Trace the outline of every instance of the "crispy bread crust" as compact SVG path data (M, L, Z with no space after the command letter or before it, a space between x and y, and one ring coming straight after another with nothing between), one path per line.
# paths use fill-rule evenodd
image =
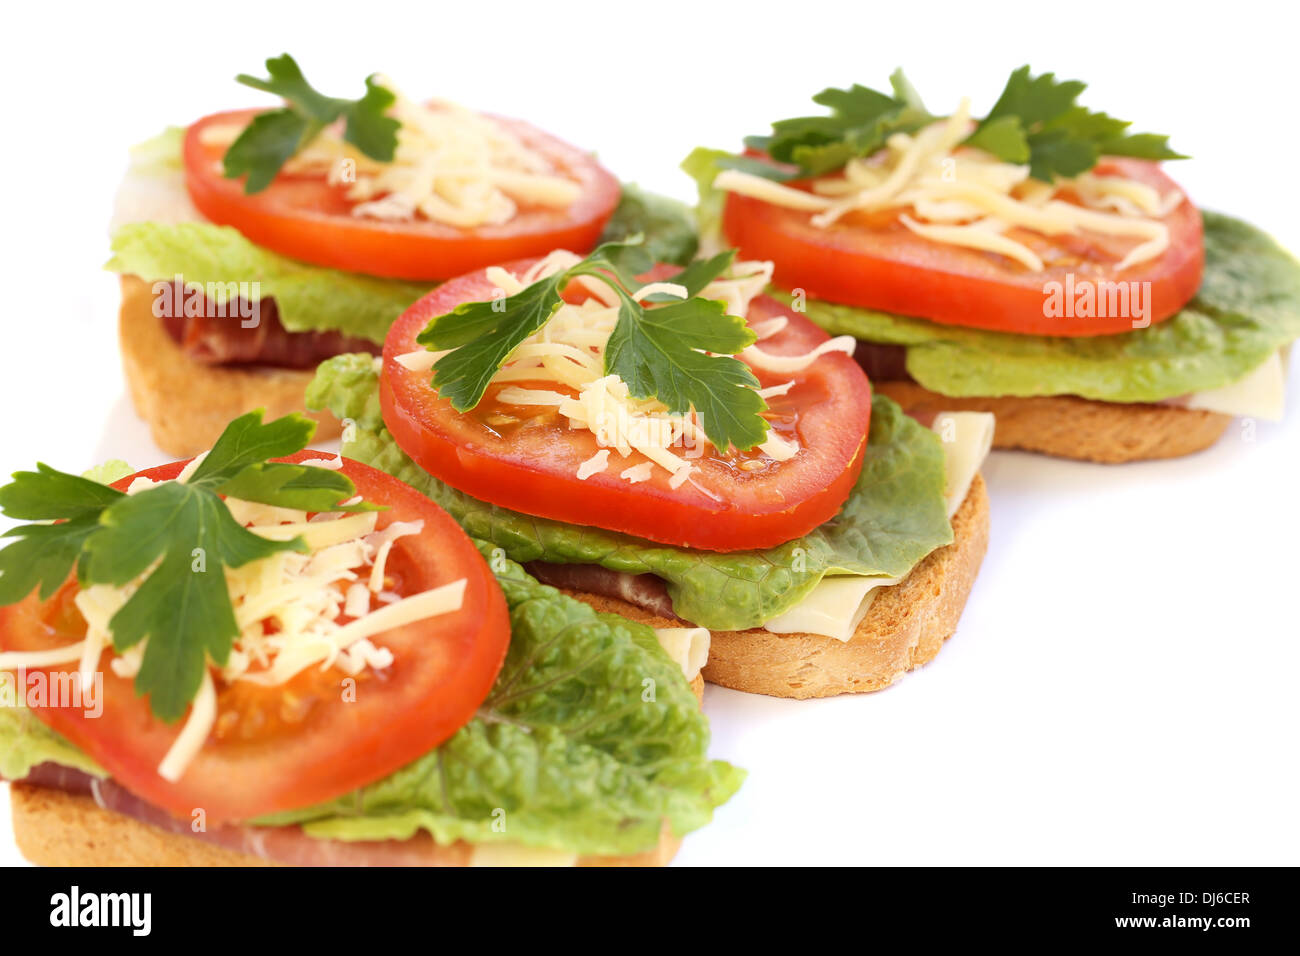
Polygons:
M880 592L850 641L844 642L811 633L776 634L761 628L742 631L714 631L703 676L708 682L752 693L800 699L879 690L935 656L945 640L953 634L987 548L989 521L988 497L982 477L977 474L961 507L953 517L954 542L926 557L900 584ZM681 626L619 600L571 590L567 592L604 612L611 612L658 627Z
M978 398L951 398L927 390L915 383L899 381L872 382L874 389L898 402L907 412L920 414L965 410L993 412L997 419L994 447L1027 450L1066 458L1111 463L1180 457L1200 451L1217 442L1231 421L1231 415L1167 405L1106 403L1069 396Z
M279 865L258 857L228 849L183 835L170 833L120 814L102 809L89 797L17 782L10 785L10 798L16 843L26 859L41 866L86 866L109 867L166 866L238 867ZM656 848L644 853L613 857L579 856L578 866L664 866L674 857L681 842L665 829ZM464 866L470 863L472 845L462 842L435 849L430 865Z
M150 284L135 276L121 276L122 301L119 316L119 334L124 372L136 412L149 426L154 442L171 456L188 457L210 448L231 420L255 408L265 408L267 421L304 408L304 393L315 373L311 370L260 368L213 367L197 363L184 354L152 311L153 299ZM341 424L328 412L308 414L319 423L314 440L327 440L340 436Z

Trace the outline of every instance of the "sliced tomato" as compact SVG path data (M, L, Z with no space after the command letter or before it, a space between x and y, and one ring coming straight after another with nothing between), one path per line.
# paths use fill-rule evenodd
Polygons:
M1084 318L1044 315L1049 283L1072 283L1115 281L1149 283L1150 320L1154 323L1171 317L1189 301L1200 286L1204 260L1201 215L1188 199L1162 219L1171 232L1169 247L1159 258L1118 271L1116 266L1138 240L1090 233L1050 237L1020 229L1009 230L1006 235L1029 246L1044 261L1045 271L1036 273L1002 255L935 242L912 233L899 219L896 211L849 215L825 229L811 224L812 215L732 193L726 200L723 226L726 238L747 258L775 262L774 280L787 289L803 289L809 296L837 303L926 318L936 322L1017 333L1063 336L1087 336L1128 332L1134 328L1134 307L1109 309L1117 314ZM1100 175L1122 176L1154 187L1162 196L1180 188L1153 162L1118 158L1105 160L1094 169Z
M490 300L494 287L483 270L444 284L414 304L391 328L385 343L380 393L383 419L399 446L430 474L479 499L531 515L622 532L653 541L708 550L727 551L775 546L811 531L833 517L848 496L860 472L870 416L870 387L865 375L848 354L832 353L819 357L806 370L792 375L754 370L763 387L793 382L789 393L769 398L769 419L775 432L798 441L801 450L790 460L777 462L756 451L725 456L704 448L689 481L673 489L663 468L654 467L651 479L633 484L619 475L645 459L637 453L625 460L612 450L608 469L579 481L578 468L601 449L593 432L570 428L555 408L501 404L494 385L475 409L462 415L430 387L431 373L408 370L396 357L423 348L415 340L430 320L463 302ZM829 338L822 330L765 295L754 300L747 317L751 324L784 316L785 328L758 344L764 351L778 355L804 354ZM532 263L526 260L506 267L520 273Z
M275 812L306 807L343 795L389 774L431 751L469 721L490 690L509 644L509 620L503 594L476 548L450 516L413 489L378 470L347 460L342 469L366 499L390 506L377 514L379 528L398 520L423 520L423 532L395 540L385 569L399 594L410 595L464 578L468 581L461 610L393 629L371 639L391 651L394 661L387 669L362 671L349 686L341 669L310 668L283 685L264 688L240 681L218 686L218 717L212 735L177 783L167 782L156 770L184 724L167 725L152 716L146 698L137 697L131 680L114 675L107 650L98 667L103 679L102 714L66 706L34 708L38 717L99 763L119 783L148 802L185 818L202 809L209 824L244 820ZM73 602L78 587L73 577L46 603L33 596L0 610L0 646L7 651L41 651L81 640L87 626ZM154 480L173 479L186 463L178 461L139 473ZM319 452L305 451L285 460L328 457ZM41 669L47 674L70 670L64 665ZM132 477L115 484L123 490Z
M321 266L385 277L429 281L446 279L508 259L542 255L560 247L584 254L594 246L620 198L620 183L589 154L519 120L494 118L528 148L547 158L561 174L574 179L581 187L581 196L565 210L524 206L508 223L463 229L425 220L390 222L352 216L347 184L330 185L324 177L280 173L266 190L246 196L243 181L224 178L221 163L229 138L215 137L205 143L205 129L246 125L258 110L215 113L194 123L185 134L184 153L187 189L197 209L215 223L232 226L253 242L287 256Z

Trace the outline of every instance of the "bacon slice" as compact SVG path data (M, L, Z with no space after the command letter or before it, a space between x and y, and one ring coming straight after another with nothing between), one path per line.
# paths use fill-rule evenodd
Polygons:
M676 615L664 581L653 574L634 575L611 570L598 565L572 564L556 564L537 561L525 564L525 569L544 584L559 588L584 592L622 601L667 619L686 622Z
M902 346L877 344L859 340L854 355L855 360L863 368L871 382L884 381L913 381L906 368L906 348Z
M365 339L347 336L335 331L288 332L280 322L275 299L262 299L257 304L256 325L245 328L244 323L253 320L240 318L251 313L250 305L239 297L228 301L223 310L225 316L217 315L196 292L184 292L175 282L168 302L187 303L190 307L173 309L161 319L170 336L190 358L204 365L260 365L294 369L312 368L330 357L347 352L366 352L379 355L382 347Z

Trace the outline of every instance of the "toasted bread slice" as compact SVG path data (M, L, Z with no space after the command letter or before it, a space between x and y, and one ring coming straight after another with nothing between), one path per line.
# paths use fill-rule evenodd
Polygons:
M10 785L10 798L16 843L26 859L41 866L111 867L174 866L214 867L271 866L280 864L184 835L173 833L99 807L91 797L18 782ZM578 866L662 866L671 861L681 843L665 828L656 847L643 853L624 856L584 856L577 859ZM473 846L462 841L446 846L430 845L429 866L466 866L472 862Z
M800 699L879 690L889 685L905 673L930 661L955 630L988 545L989 503L982 476L976 475L962 504L952 519L955 541L927 556L900 584L880 591L851 639L846 642L808 633L776 634L761 628L712 632L709 655L702 674L708 682L748 692ZM680 622L667 620L622 601L589 593L568 591L573 596L604 612L611 612L658 627L680 626Z
M1060 457L1106 463L1118 463L1185 456L1209 447L1221 437L1232 418L1226 414L1167 405L1107 403L1068 396L977 398L954 398L931 392L910 381L873 381L873 388L897 402L910 414L924 415L946 411L982 411L995 413L997 424L993 447L1033 451Z
M43 866L192 866L201 867L273 866L277 863L188 836L173 833L98 806L92 798L55 789L16 782L9 786L15 840L22 855L32 863ZM673 859L681 842L665 827L655 848L635 855L578 857L578 866L665 866ZM474 846L463 841L447 846L430 845L429 865L448 866L470 865ZM690 684L697 699L702 701L704 680L698 675Z
M153 298L150 284L135 276L122 276L119 330L123 367L136 413L149 425L154 442L164 451L179 458L195 455L211 447L231 420L256 408L265 408L267 421L304 408L304 395L315 371L256 367L214 367L195 362L182 351L153 312ZM309 413L319 424L314 439L320 441L338 437L342 426L329 412Z

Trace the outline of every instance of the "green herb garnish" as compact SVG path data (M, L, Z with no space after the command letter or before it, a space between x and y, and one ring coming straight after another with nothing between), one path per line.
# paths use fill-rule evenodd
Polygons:
M856 84L848 89L827 88L813 97L814 102L831 109L830 116L801 117L774 122L771 136L746 138L746 145L763 151L778 161L796 166L803 177L824 175L842 167L851 159L870 155L884 146L889 136L897 132L913 132L936 119L925 108L918 94L899 68L890 78L892 93L886 94ZM721 163L727 167L755 173L756 160L738 157L736 162ZM792 178L797 174L791 173L778 178Z
M416 340L433 350L452 349L435 364L432 384L458 411L469 411L481 401L490 381L523 341L541 329L563 304L561 295L568 282L580 276L593 276L608 285L619 297L618 321L604 349L605 374L618 374L635 399L659 399L673 415L696 410L709 441L719 450L752 448L764 440L768 426L760 414L767 406L756 390L758 382L746 364L733 356L756 340L742 317L727 314L723 303L699 297L700 291L729 268L735 253L729 251L691 265L665 280L685 286L688 299L653 294L644 302L635 301L630 293L642 285L634 277L654 265L637 244L604 244L575 266L532 284L512 296L490 302L467 302L432 320Z
M273 506L320 512L375 510L371 504L340 505L357 492L352 481L340 473L317 467L267 461L303 450L315 430L315 423L299 413L264 424L259 410L233 420L186 483L167 482L129 496L103 484L38 464L35 472L16 472L11 483L0 487L0 511L10 518L46 523L19 525L4 534L18 539L0 551L0 604L15 604L37 589L41 600L49 599L75 567L80 586L103 584L120 587L149 571L142 583L110 620L114 649L120 652L149 639L135 684L137 694L149 694L153 714L166 722L178 721L198 691L209 657L220 667L226 663L238 630L223 571L287 550L307 551L301 538L277 542L252 533L239 524L222 501L222 494Z
M1094 167L1103 154L1156 160L1187 158L1169 148L1166 135L1127 132L1130 123L1076 104L1086 85L1080 81L1058 80L1051 72L1034 78L1026 65L1012 73L998 101L964 144L989 152L1005 162L1029 165L1031 177L1050 183L1057 177L1074 177ZM832 111L830 115L788 119L774 123L771 136L747 138L746 145L766 152L772 159L796 168L787 172L748 157L735 157L719 161L719 167L739 169L777 179L825 175L843 167L850 159L866 157L882 148L890 135L898 132L911 133L940 118L929 114L912 86L898 69L890 78L892 92L888 94L857 85L847 89L828 88L812 98Z
M228 149L224 157L223 170L226 179L247 175L244 188L246 194L258 193L269 185L286 162L332 123L341 118L345 121L343 139L357 147L364 155L382 162L391 162L394 156L400 122L384 114L397 98L392 92L379 84L373 74L366 78L366 92L360 99L350 100L328 97L315 90L306 80L297 64L289 54L266 60L269 80L241 74L235 78L239 83L283 97L287 104L284 108L264 112L255 117Z
M1051 72L1033 78L1027 65L1013 72L992 111L980 123L966 144L986 150L1006 162L1030 165L1030 176L1046 182L1076 176L1094 167L1102 155L1126 156L1154 160L1187 158L1167 147L1168 136L1145 133L1126 133L1130 123L1076 104L1077 98L1087 85L1079 81L1058 81Z

